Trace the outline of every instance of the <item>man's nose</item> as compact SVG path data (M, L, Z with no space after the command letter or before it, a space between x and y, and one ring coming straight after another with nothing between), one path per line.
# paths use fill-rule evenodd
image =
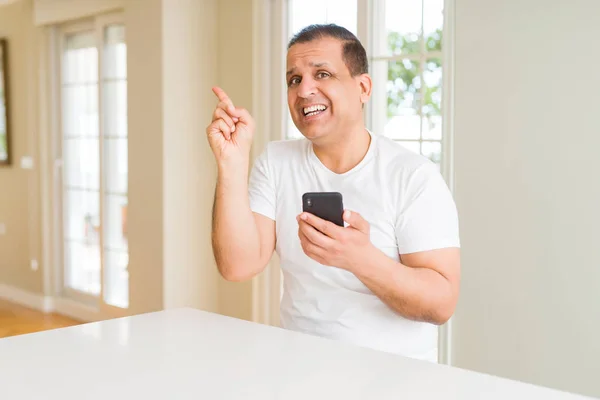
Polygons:
M316 84L315 80L310 77L304 77L299 85L298 90L298 95L303 98L308 98L315 95L316 93Z

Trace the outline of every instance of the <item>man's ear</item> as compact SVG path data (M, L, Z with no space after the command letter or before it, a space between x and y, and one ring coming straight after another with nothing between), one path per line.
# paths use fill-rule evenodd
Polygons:
M365 73L358 76L358 80L360 87L360 98L363 105L367 103L370 98L372 91L372 80L369 74Z

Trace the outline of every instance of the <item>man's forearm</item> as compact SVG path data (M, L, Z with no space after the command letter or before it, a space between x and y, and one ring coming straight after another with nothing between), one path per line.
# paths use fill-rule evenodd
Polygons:
M441 274L429 268L421 268L409 267L390 258L376 248L367 262L350 269L367 287L387 305L405 318L439 324L445 323L451 316L454 306L452 287L451 283Z
M255 269L259 269L260 253L260 240L254 217L249 205L247 171L230 171L220 167L217 182L213 212L213 249L219 270L226 279L237 280L244 279L253 275Z

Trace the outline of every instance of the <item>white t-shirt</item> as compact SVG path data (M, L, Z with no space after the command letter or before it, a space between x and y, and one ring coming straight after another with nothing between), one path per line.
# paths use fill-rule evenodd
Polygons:
M372 140L367 154L357 166L343 174L334 173L323 165L313 152L312 143L305 139L270 142L255 162L250 176L249 195L252 210L276 221L276 251L279 256L284 279L284 289L280 310L281 326L285 328L411 357L437 362L437 325L405 319L386 305L376 296L353 274L341 269L322 265L305 255L300 244L296 216L302 212L302 195L307 192L341 192L345 209L360 213L370 224L370 237L373 244L392 259L399 261L399 254L449 247L459 247L459 235L457 211L450 192L436 165L426 158L410 151L387 137L371 134Z

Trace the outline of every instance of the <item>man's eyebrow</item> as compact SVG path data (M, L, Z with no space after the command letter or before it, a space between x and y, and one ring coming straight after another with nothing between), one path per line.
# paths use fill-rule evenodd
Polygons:
M315 63L313 62L309 63L309 66L319 68L325 66L329 66L329 63L325 62L319 62ZM294 73L296 69L297 68L293 67L291 69L286 72L286 76L288 76Z

